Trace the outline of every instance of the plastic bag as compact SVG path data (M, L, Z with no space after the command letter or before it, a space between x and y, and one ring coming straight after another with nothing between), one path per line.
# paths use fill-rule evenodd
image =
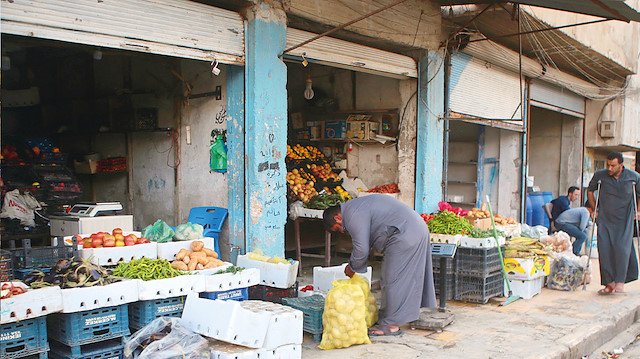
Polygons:
M330 289L326 296L323 317L323 335L319 348L327 350L341 348L345 348L355 344L371 344L368 335L366 320L365 296L359 284L350 284L349 280L333 281L334 288Z
M227 171L227 152L221 135L217 135L214 143L210 145L210 169L213 171L224 173Z
M36 226L34 218L35 218L34 210L41 208L38 202L31 193L20 194L19 190L15 189L6 193L5 196L0 214L0 218L19 219L22 226L34 227Z
M172 239L175 233L167 223L159 219L155 223L146 227L142 231L142 237L147 238L149 241L163 243L168 241Z
M376 303L375 297L374 297L369 288L369 282L366 277L356 274L352 278L335 281L331 283L335 285L337 284L334 282L339 282L343 284L349 284L358 285L363 292L365 299L365 312L366 324L368 328L375 324L377 322L378 318L379 309Z
M187 240L198 239L203 238L203 226L199 224L195 224L188 221L187 223L179 225L175 228L174 240L181 241Z
M124 358L129 359L166 359L173 358L196 359L206 359L210 358L210 350L208 347L208 341L198 334L194 333L184 325L181 318L165 317L161 317L156 319L135 333L130 339L126 341L124 348Z
M566 233L562 231L558 231L552 235L541 239L541 243L542 243L546 246L553 246L553 251L558 253L565 252L572 252L572 245L570 240L570 236Z
M569 259L567 255L561 255L553 265L552 269L547 281L547 287L551 289L567 291L572 291L577 289L582 283L584 272L584 268L578 264Z

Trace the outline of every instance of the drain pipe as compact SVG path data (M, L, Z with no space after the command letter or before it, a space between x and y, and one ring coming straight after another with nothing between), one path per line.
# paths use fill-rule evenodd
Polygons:
M450 126L449 118L450 114L449 103L450 99L449 92L450 81L451 61L451 57L447 50L444 60L444 110L444 129L443 152L443 193L442 195L443 201L447 201L448 189L448 158Z

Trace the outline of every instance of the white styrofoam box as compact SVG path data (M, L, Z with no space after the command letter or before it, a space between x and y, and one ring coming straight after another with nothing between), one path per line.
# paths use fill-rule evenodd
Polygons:
M206 275L204 276L205 290L206 292L219 291L224 291L252 286L260 283L260 271L255 268L247 268L237 273L229 273Z
M347 262L339 266L325 267L321 267L317 266L313 268L313 286L315 291L328 292L333 286L332 282L336 280L348 279L348 277L344 274L344 270L347 264ZM369 282L369 287L371 287L372 270L372 266L369 266L366 273L357 273L365 277L366 277Z
M433 243L439 243L454 244L458 245L462 239L462 235L458 234L459 235L451 235L435 233L430 233L430 242Z
M14 286L19 286L26 290L25 293L0 300L0 324L2 324L30 319L61 311L63 307L61 290L59 286L47 287L36 289L29 289L24 283L18 282L12 282Z
M204 238L184 241L177 241L161 243L158 243L157 252L157 259L165 259L171 261L175 260L175 255L182 249L191 250L191 243L195 241L201 241L204 243L204 247L209 249L214 250L214 239L209 237Z
M113 265L120 263L127 263L135 259L139 259L143 257L151 259L157 259L157 243L152 242L150 243L137 244L132 246L116 247L88 248L79 250L78 252L80 257L91 262L102 266Z
M72 241L73 235L63 236L64 243L65 245L72 246L73 242ZM125 236L131 234L135 235L137 237L141 237L141 232L137 231L123 231L123 236ZM88 234L84 233L85 234L77 234L83 238L90 238L93 233ZM57 244L57 237L52 237L51 241L51 245L56 246ZM83 248L80 245L79 248Z
M497 225L495 226L497 230L500 230L504 232L507 238L512 237L516 237L521 235L521 231L522 225L519 223L515 223L517 224Z
M105 307L120 305L138 301L138 280L122 280L122 281L102 286L97 286L61 289L62 298L62 313L70 313L95 309Z
M192 292L199 293L205 291L205 285L204 276L198 275L184 275L176 277L152 280L147 281L139 280L138 287L138 300L154 300L186 295Z
M215 268L203 269L199 270L187 271L185 272L189 272L193 274L204 275L212 275L216 273L221 270L224 270L233 265L229 262L222 262L225 263Z
M399 193L380 193L370 192L358 191L356 197L362 197L371 195L376 194L381 194L390 196L397 199L399 198Z
M291 287L296 281L299 263L298 261L293 261L293 264L275 263L270 263L251 259L246 255L239 255L237 259L237 266L248 268L256 268L260 270L260 276L261 284L268 286L284 289Z
M271 318L273 314L266 311L256 312L245 309L236 301L213 300L204 298L199 298L197 294L192 293L187 296L182 314L182 318L186 326L196 333L215 339L251 348L262 348L264 343Z
M509 284L511 288L513 295L517 295L523 299L529 299L541 292L543 285L544 287L545 277L540 277L530 280L521 280L509 279ZM504 285L504 296L507 297L508 295L508 288L506 282Z
M284 345L274 349L254 349L215 340L210 340L209 344L211 359L301 359L301 344L292 344Z
M459 247L476 248L492 248L496 247L496 242L494 237L482 238L474 238L466 236L462 236L460 242ZM505 237L498 237L498 241L501 247L505 245Z
M313 218L322 219L324 210L309 209L304 207L303 203L300 201L294 201L289 207L289 216L293 221L299 217L308 218Z
M239 303L242 308L255 312L267 312L272 314L269 323L268 328L262 348L269 349L274 349L280 346L288 344L301 344L303 339L303 320L304 316L302 311L295 309L291 307L271 302L255 300L243 301Z

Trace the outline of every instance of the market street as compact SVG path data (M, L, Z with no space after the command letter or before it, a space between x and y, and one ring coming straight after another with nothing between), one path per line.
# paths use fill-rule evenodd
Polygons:
M306 336L303 345L303 357L317 359L341 357L346 358L364 357L369 358L466 358L470 359L505 358L580 358L591 353L631 325L640 311L640 282L629 283L625 288L627 293L623 295L601 296L595 293L600 288L597 258L591 262L594 268L592 281L583 292L582 287L574 292L556 291L544 287L541 293L528 300L519 300L505 307L497 306L498 301L491 301L485 305L463 303L454 301L448 302L447 306L455 315L454 322L441 333L421 330L412 330L406 326L402 327L404 334L397 336L371 337L372 345L357 345L349 348L325 351L318 349L310 337ZM624 358L633 358L625 354Z

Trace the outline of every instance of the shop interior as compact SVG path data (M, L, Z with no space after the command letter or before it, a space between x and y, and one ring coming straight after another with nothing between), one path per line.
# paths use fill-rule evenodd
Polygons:
M173 226L185 222L194 196L182 196L183 207L178 214L173 203L197 175L209 176L213 185L226 188L226 179L223 174L209 171L209 146L217 134L226 132L226 119L211 124L201 120L203 113L223 114L224 74L215 78L208 63L157 55L2 34L2 194L15 189L32 193L44 206L39 212L45 217L65 211L76 202L120 202L123 213L134 215L133 227L138 230L160 218ZM49 234L46 219L36 216L36 228L26 228L13 220L2 220L2 235L5 240L11 234L46 240ZM225 190L202 194L208 204L226 208L227 195ZM175 129L184 123L191 125L194 135L190 142L180 147L185 141ZM191 91L185 92L187 82ZM175 182L178 177L183 179L181 183Z
M286 62L288 69L288 80L287 84L289 120L288 146L292 147L301 146L312 146L320 151L333 174L346 176L350 179L360 179L365 186L362 191L389 184L397 184L399 180L399 164L397 143L398 130L401 126L399 113L404 105L401 101L399 88L401 80L369 73L312 63L305 66L299 61ZM306 251L324 254L324 233L321 220L305 220L300 223L301 241L302 248ZM339 176L336 182L324 181L315 176L315 192L336 193L336 186L344 185ZM345 235L334 234L331 242L334 250L339 253L349 253L352 245ZM286 230L286 250L293 251L296 247L294 225L290 217ZM287 160L288 173L314 164L312 160ZM355 188L348 188L350 198L367 194ZM301 198L292 193L290 184L288 199L289 206ZM352 123L358 123L360 131L351 128ZM362 122L367 122L367 130L363 130Z

